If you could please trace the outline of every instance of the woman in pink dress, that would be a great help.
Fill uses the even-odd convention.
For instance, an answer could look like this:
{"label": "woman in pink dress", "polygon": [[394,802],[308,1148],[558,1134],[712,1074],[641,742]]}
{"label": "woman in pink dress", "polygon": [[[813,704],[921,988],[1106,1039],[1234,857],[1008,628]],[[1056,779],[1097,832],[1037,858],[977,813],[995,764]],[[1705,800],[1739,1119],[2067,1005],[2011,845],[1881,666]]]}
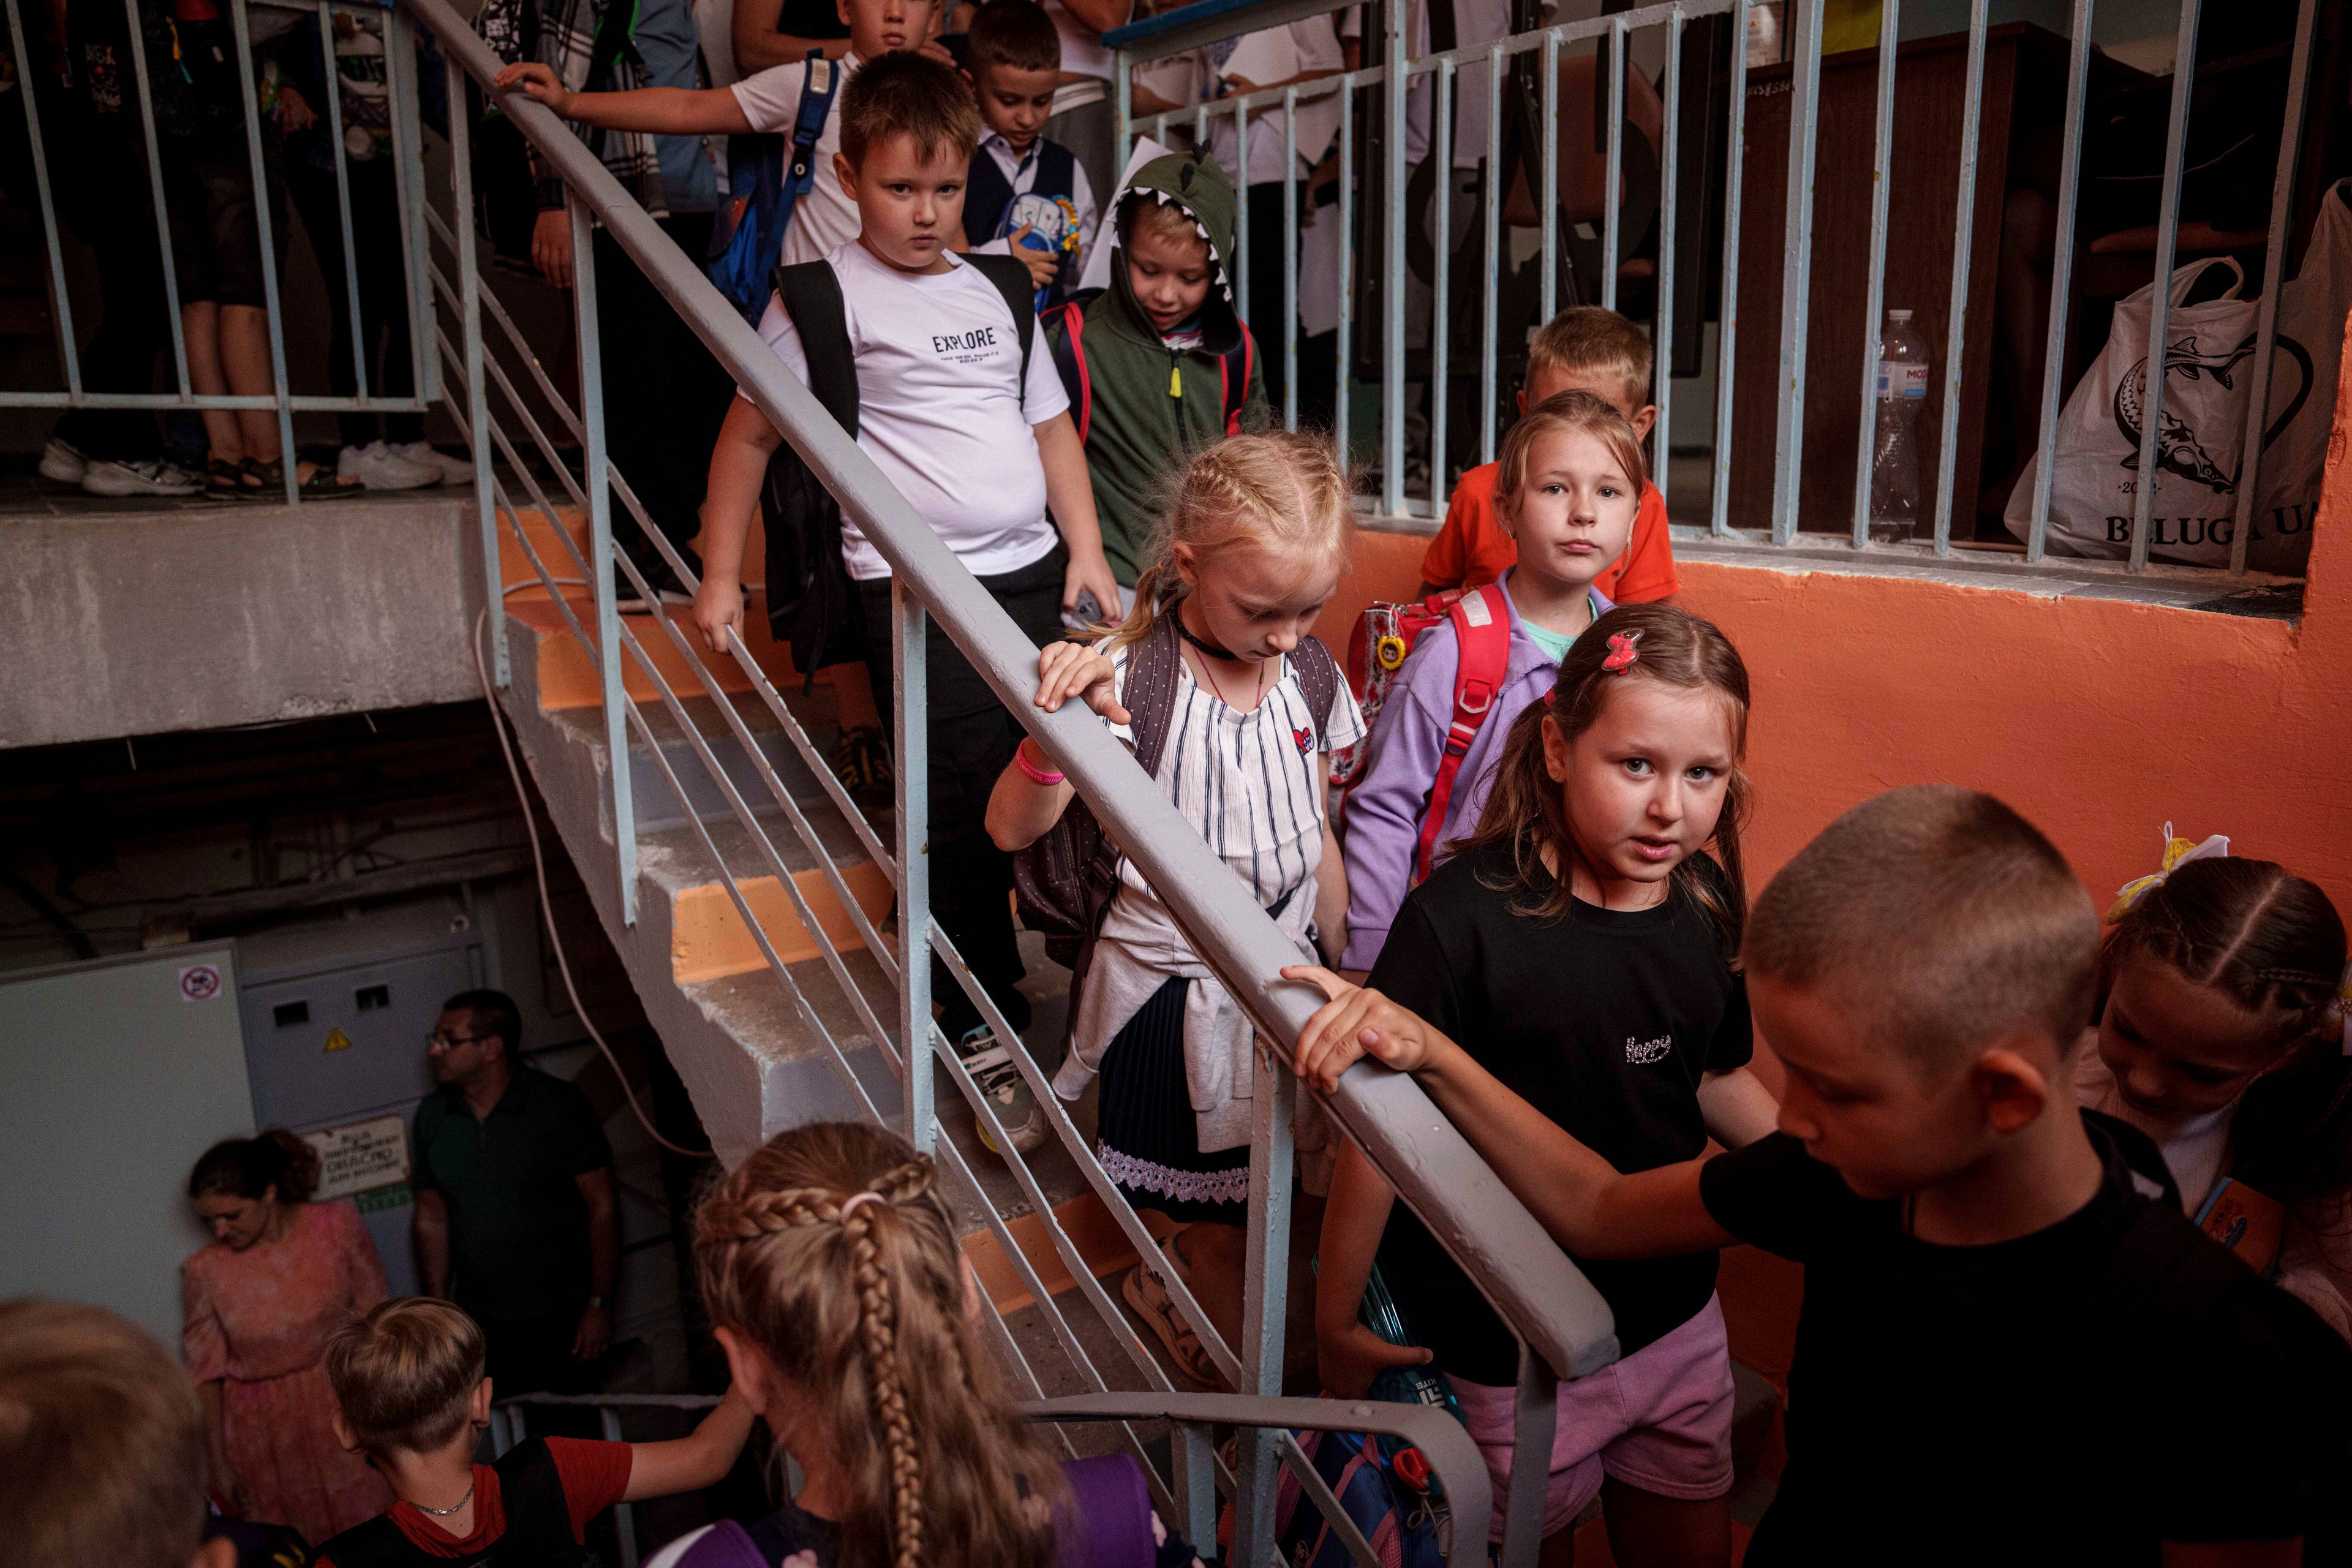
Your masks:
{"label": "woman in pink dress", "polygon": [[317,1152],[291,1133],[274,1129],[254,1139],[224,1141],[201,1157],[189,1181],[190,1196],[215,1238],[184,1265],[184,1354],[204,1400],[217,1483],[227,1490],[239,1517],[291,1526],[314,1544],[373,1517],[394,1502],[389,1487],[362,1458],[342,1449],[330,1426],[334,1405],[322,1362],[324,1338],[345,1312],[364,1312],[389,1295],[384,1269],[358,1213],[349,1202],[310,1203],[320,1173]]}

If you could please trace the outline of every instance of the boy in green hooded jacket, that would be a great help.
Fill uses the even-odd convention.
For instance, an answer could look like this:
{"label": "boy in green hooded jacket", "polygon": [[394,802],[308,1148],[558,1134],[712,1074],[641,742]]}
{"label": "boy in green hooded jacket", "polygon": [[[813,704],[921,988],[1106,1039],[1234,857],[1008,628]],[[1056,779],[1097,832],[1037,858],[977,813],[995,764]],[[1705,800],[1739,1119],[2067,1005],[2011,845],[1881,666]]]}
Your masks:
{"label": "boy in green hooded jacket", "polygon": [[1234,239],[1234,195],[1227,178],[1215,164],[1172,153],[1146,163],[1121,192],[1111,211],[1115,240],[1109,287],[1047,316],[1048,342],[1068,382],[1074,363],[1083,359],[1085,386],[1069,386],[1074,411],[1083,411],[1084,447],[1106,553],[1120,588],[1130,591],[1145,565],[1164,482],[1190,453],[1239,430],[1264,430],[1272,421],[1255,345],[1234,310],[1229,257]]}

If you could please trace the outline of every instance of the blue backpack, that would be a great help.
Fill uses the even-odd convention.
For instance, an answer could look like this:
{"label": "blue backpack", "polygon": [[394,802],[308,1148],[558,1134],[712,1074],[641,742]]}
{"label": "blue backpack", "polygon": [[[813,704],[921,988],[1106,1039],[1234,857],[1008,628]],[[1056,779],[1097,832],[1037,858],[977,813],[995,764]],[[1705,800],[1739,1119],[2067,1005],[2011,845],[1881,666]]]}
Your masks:
{"label": "blue backpack", "polygon": [[756,326],[770,297],[770,271],[779,264],[782,241],[797,200],[809,191],[815,176],[815,150],[841,83],[841,69],[819,49],[811,49],[790,142],[772,134],[736,135],[729,141],[730,198],[717,216],[706,261],[706,275],[746,321]]}

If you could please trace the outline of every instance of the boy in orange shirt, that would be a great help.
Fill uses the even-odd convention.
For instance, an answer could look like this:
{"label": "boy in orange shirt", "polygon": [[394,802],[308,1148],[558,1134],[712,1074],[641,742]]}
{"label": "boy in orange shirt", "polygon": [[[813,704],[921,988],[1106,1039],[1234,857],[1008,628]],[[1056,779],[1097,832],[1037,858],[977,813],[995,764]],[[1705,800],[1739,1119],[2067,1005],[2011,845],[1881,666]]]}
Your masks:
{"label": "boy in orange shirt", "polygon": [[[1613,405],[1631,422],[1638,437],[1647,437],[1656,419],[1656,408],[1649,400],[1654,351],[1648,338],[1622,314],[1598,307],[1578,306],[1560,311],[1531,341],[1524,385],[1517,395],[1519,413],[1567,391],[1587,391]],[[1514,538],[1500,523],[1493,502],[1498,464],[1489,463],[1465,472],[1454,493],[1444,522],[1423,555],[1420,595],[1494,583],[1517,562]],[[1614,604],[1665,600],[1678,589],[1672,555],[1664,499],[1654,484],[1644,480],[1638,514],[1625,554],[1595,580],[1591,587]]]}

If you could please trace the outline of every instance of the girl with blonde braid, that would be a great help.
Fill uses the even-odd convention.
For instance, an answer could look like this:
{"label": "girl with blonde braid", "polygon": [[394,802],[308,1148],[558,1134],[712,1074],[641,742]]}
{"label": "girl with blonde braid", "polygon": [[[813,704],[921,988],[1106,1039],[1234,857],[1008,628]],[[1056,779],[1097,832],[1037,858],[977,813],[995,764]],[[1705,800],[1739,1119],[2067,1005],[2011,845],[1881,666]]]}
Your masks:
{"label": "girl with blonde braid", "polygon": [[1002,1364],[977,1331],[982,1304],[929,1161],[898,1135],[866,1123],[814,1123],[780,1134],[744,1160],[702,1203],[695,1221],[694,1260],[702,1297],[739,1389],[804,1478],[778,1512],[747,1526],[730,1521],[688,1534],[651,1559],[647,1568],[1200,1568],[1200,1561],[1150,1513],[1140,1471],[1126,1455],[1056,1465],[1039,1430],[1014,1415]]}

